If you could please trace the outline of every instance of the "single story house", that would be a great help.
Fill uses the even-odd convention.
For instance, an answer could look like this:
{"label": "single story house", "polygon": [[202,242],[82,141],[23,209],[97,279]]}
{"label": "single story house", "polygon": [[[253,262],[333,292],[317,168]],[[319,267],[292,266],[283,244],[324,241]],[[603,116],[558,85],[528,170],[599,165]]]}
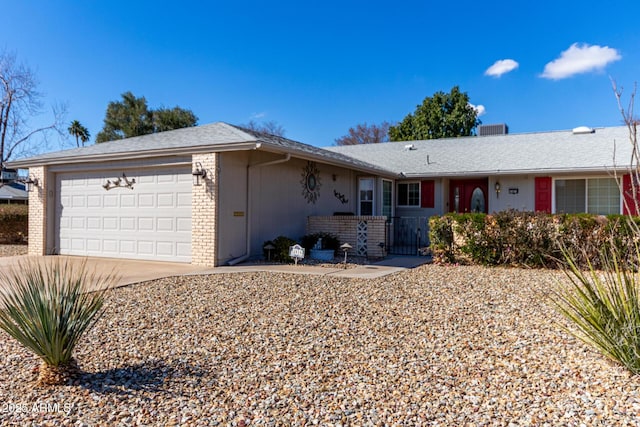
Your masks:
{"label": "single story house", "polygon": [[82,255],[189,262],[202,265],[223,265],[262,255],[264,242],[280,235],[298,238],[310,231],[330,231],[353,240],[358,254],[413,253],[427,242],[427,218],[448,212],[518,210],[556,212],[626,213],[625,192],[621,193],[613,175],[622,176],[629,187],[628,166],[632,155],[628,128],[619,127],[522,134],[484,136],[339,147],[320,148],[226,124],[216,123],[35,156],[11,162],[9,167],[29,169],[30,180],[36,183],[29,199],[29,253]]}
{"label": "single story house", "polygon": [[22,184],[15,182],[0,183],[0,204],[27,204],[29,197],[27,192]]}

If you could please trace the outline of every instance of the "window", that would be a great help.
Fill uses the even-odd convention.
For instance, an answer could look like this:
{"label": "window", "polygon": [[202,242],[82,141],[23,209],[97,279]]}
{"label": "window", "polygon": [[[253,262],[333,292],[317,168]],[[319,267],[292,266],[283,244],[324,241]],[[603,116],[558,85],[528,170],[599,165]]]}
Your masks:
{"label": "window", "polygon": [[392,215],[392,205],[393,201],[392,192],[392,182],[388,180],[382,180],[382,215],[387,216],[388,219],[390,219]]}
{"label": "window", "polygon": [[567,179],[555,180],[555,213],[588,213],[604,215],[620,213],[620,192],[617,184],[614,178],[594,178],[590,179]]}
{"label": "window", "polygon": [[359,181],[359,201],[360,215],[373,215],[374,178],[361,178]]}
{"label": "window", "polygon": [[398,206],[420,206],[420,182],[413,182],[411,183],[398,183]]}

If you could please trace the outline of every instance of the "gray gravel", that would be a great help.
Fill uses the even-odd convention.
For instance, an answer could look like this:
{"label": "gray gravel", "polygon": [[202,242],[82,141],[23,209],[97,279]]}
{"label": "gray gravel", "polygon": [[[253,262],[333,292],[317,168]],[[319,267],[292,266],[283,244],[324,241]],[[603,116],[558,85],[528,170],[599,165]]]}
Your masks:
{"label": "gray gravel", "polygon": [[439,426],[490,425],[512,426],[531,425],[640,425],[640,379],[615,366],[561,329],[565,323],[548,304],[546,295],[554,284],[555,271],[427,265],[407,272],[373,280],[262,273],[177,277],[110,291],[106,313],[77,350],[77,360],[84,373],[74,385],[44,389],[33,389],[37,360],[0,331],[0,419],[3,425],[374,425]]}
{"label": "gray gravel", "polygon": [[28,245],[18,245],[0,244],[0,257],[13,256],[22,255],[26,255],[28,251]]}

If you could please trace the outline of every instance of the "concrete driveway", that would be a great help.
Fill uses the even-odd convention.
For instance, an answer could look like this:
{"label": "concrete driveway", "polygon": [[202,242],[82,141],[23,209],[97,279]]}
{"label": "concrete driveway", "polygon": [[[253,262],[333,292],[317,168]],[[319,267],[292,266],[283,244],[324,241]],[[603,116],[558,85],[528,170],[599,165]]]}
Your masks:
{"label": "concrete driveway", "polygon": [[86,261],[87,269],[90,273],[95,271],[98,275],[115,274],[118,278],[115,283],[115,287],[117,287],[161,278],[189,274],[195,274],[211,270],[211,267],[196,266],[184,263],[159,262],[134,260],[88,257],[62,256],[24,256],[0,257],[0,270],[4,272],[16,267],[21,263],[30,262],[52,262],[58,260],[63,262],[67,261],[78,265]]}

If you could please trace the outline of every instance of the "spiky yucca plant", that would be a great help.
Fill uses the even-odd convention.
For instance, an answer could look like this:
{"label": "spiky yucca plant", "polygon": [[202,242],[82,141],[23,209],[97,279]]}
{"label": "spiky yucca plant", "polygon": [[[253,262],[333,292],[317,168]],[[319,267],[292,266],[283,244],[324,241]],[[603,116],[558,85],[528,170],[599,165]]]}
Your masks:
{"label": "spiky yucca plant", "polygon": [[[577,329],[569,329],[576,337],[593,346],[610,359],[621,364],[634,374],[640,373],[640,282],[638,276],[637,266],[630,264],[628,260],[623,260],[617,250],[609,248],[601,251],[602,270],[597,270],[589,263],[588,269],[584,271],[577,267],[574,256],[564,250],[566,265],[564,270],[569,281],[556,295],[555,302],[560,311]],[[640,248],[635,244],[635,260],[640,260]]]}
{"label": "spiky yucca plant", "polygon": [[101,275],[87,272],[86,261],[79,264],[57,260],[26,261],[7,272],[0,272],[0,327],[25,347],[41,358],[43,362],[39,370],[38,384],[42,385],[51,384],[63,384],[77,372],[77,366],[73,357],[73,352],[83,333],[92,327],[101,315],[106,292],[114,283],[115,278],[113,274]]}

